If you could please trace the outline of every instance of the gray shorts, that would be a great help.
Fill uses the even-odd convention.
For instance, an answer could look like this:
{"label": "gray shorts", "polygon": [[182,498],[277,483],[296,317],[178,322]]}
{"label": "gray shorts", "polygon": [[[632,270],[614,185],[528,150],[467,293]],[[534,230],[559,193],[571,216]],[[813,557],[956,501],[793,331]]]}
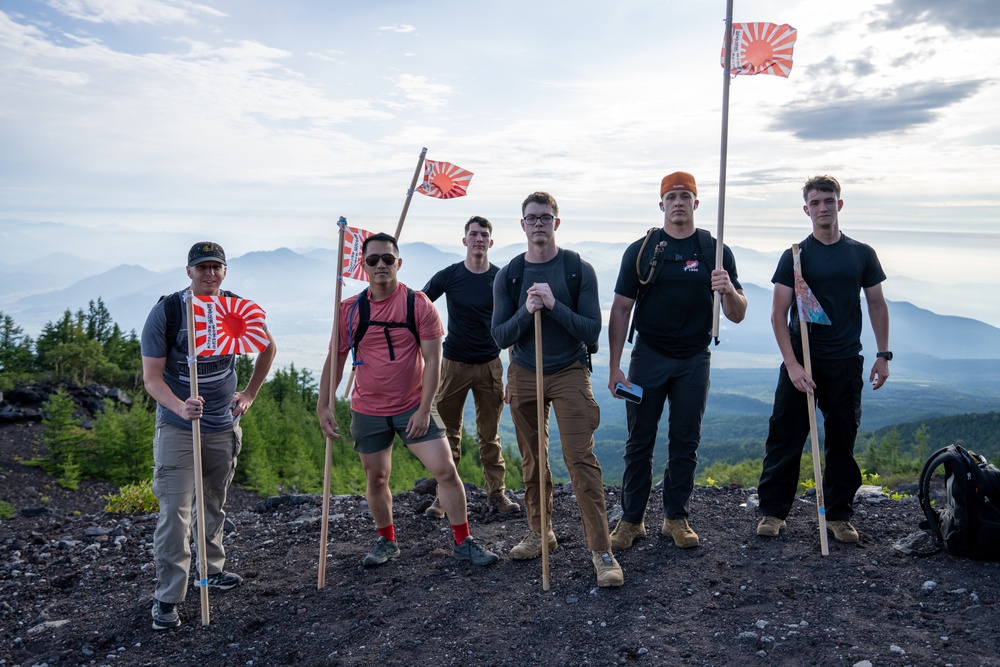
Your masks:
{"label": "gray shorts", "polygon": [[351,434],[354,440],[354,451],[364,454],[376,453],[391,446],[396,435],[399,435],[404,445],[408,445],[447,437],[442,422],[435,407],[431,407],[429,428],[426,434],[418,438],[410,439],[405,435],[409,419],[418,409],[419,405],[396,416],[371,416],[352,411]]}

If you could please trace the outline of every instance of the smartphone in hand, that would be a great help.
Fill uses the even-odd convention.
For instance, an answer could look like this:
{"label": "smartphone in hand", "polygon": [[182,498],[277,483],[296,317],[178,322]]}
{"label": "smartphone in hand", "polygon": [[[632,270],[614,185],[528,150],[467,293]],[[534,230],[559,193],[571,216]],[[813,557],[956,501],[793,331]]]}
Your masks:
{"label": "smartphone in hand", "polygon": [[637,404],[641,402],[643,390],[640,386],[633,384],[631,388],[626,386],[621,382],[616,383],[614,393],[618,396],[626,400]]}

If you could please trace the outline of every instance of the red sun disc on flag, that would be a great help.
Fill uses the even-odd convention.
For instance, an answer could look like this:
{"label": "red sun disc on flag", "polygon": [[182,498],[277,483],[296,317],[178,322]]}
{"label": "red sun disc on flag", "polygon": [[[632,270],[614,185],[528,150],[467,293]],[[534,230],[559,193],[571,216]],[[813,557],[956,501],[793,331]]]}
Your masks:
{"label": "red sun disc on flag", "polygon": [[[786,24],[779,25],[765,22],[733,23],[732,34],[732,51],[730,67],[730,74],[737,75],[771,74],[783,77],[788,77],[792,67],[792,55],[797,33],[796,29]],[[724,61],[725,55],[724,50],[722,56]]]}
{"label": "red sun disc on flag", "polygon": [[252,300],[235,297],[215,296],[195,296],[193,305],[194,315],[196,352],[197,356],[216,356],[260,352],[267,348],[269,341],[264,328],[265,312]]}
{"label": "red sun disc on flag", "polygon": [[424,164],[424,181],[418,188],[419,192],[428,196],[444,199],[459,197],[466,195],[473,173],[467,170],[447,162],[430,160],[426,160]]}
{"label": "red sun disc on flag", "polygon": [[362,260],[363,260],[362,251],[364,240],[373,235],[373,233],[359,228],[347,227],[345,231],[344,244],[342,251],[342,265],[341,276],[363,281],[368,281],[367,274],[363,271]]}

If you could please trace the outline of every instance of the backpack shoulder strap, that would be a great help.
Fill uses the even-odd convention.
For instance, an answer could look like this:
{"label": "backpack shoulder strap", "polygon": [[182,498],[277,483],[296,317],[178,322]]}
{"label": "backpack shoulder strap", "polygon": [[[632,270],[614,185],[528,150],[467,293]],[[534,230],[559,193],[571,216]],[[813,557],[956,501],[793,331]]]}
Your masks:
{"label": "backpack shoulder strap", "polygon": [[700,228],[696,228],[696,233],[701,253],[708,267],[710,274],[715,268],[715,262],[717,251],[717,241],[713,238],[708,230]]}
{"label": "backpack shoulder strap", "polygon": [[573,311],[577,313],[579,297],[582,283],[582,260],[579,254],[574,251],[562,248],[561,250],[565,255],[563,263],[566,283],[571,295]]}
{"label": "backpack shoulder strap", "polygon": [[509,297],[513,303],[515,310],[519,307],[520,296],[522,291],[522,287],[525,257],[525,252],[513,257],[508,265],[506,278]]}
{"label": "backpack shoulder strap", "polygon": [[174,349],[186,355],[187,350],[182,350],[177,342],[177,338],[180,328],[182,304],[182,300],[178,292],[174,292],[160,297],[159,301],[164,302],[165,320],[165,340],[167,349]]}
{"label": "backpack shoulder strap", "polygon": [[421,340],[417,326],[415,316],[415,291],[408,287],[407,290],[407,303],[406,326],[411,332],[417,341],[419,347]]}
{"label": "backpack shoulder strap", "polygon": [[349,312],[349,330],[350,330],[355,312],[358,316],[358,325],[353,334],[352,341],[352,349],[353,365],[359,365],[363,362],[357,360],[358,347],[362,339],[366,333],[370,322],[370,305],[367,298],[368,288],[366,287],[358,295]]}
{"label": "backpack shoulder strap", "polygon": [[946,473],[950,472],[953,464],[961,459],[954,445],[950,445],[937,451],[928,458],[921,471],[918,483],[918,499],[932,533],[939,546],[943,544],[943,538],[941,530],[941,518],[939,510],[934,507],[930,495],[930,486],[935,470],[943,464],[946,464]]}

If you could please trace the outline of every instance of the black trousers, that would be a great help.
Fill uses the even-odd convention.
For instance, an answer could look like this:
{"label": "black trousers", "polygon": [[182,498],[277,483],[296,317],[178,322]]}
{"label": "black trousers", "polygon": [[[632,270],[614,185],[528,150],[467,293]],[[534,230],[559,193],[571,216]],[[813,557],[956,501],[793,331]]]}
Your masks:
{"label": "black trousers", "polygon": [[[853,455],[855,441],[861,419],[861,405],[863,356],[844,359],[812,359],[812,377],[817,386],[814,395],[824,420],[824,439],[825,465],[823,473],[823,488],[827,520],[849,520],[853,515],[853,499],[862,482],[860,469]],[[761,514],[783,519],[787,517],[796,494],[803,446],[809,434],[808,395],[797,390],[791,382],[784,364],[781,364],[758,491]]]}

